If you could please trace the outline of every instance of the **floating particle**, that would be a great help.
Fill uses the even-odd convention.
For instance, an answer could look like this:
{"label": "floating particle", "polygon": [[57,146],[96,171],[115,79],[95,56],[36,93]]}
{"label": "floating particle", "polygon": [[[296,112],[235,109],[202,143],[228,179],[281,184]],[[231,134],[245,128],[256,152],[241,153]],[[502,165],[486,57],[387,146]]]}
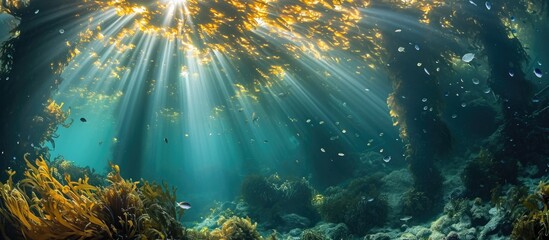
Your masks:
{"label": "floating particle", "polygon": [[451,114],[451,118],[456,119],[457,118],[457,114],[453,114],[452,116]]}
{"label": "floating particle", "polygon": [[536,68],[535,67],[534,72],[535,76],[539,78],[542,78],[543,74],[541,70],[542,69]]}
{"label": "floating particle", "polygon": [[422,66],[422,64],[423,63],[419,62],[417,64],[418,67]]}
{"label": "floating particle", "polygon": [[383,159],[383,161],[387,163],[391,161],[392,157],[391,159],[391,156],[385,156]]}
{"label": "floating particle", "polygon": [[428,75],[430,75],[429,71],[425,68],[424,67],[424,72]]}
{"label": "floating particle", "polygon": [[438,68],[437,66],[436,71],[439,72],[440,70],[439,66]]}
{"label": "floating particle", "polygon": [[537,61],[537,64],[540,66],[542,66],[542,63],[539,61]]}
{"label": "floating particle", "polygon": [[[380,133],[379,134],[380,137],[384,136],[384,133],[382,132]],[[373,141],[373,140],[374,139],[370,140]]]}
{"label": "floating particle", "polygon": [[428,110],[428,106],[424,106],[423,109],[424,110],[426,110],[424,111]]}
{"label": "floating particle", "polygon": [[396,29],[395,32],[398,33],[402,31],[401,29]]}
{"label": "floating particle", "polygon": [[326,152],[324,148],[320,148],[320,151],[324,153]]}
{"label": "floating particle", "polygon": [[345,134],[347,132],[344,128],[341,132]]}
{"label": "floating particle", "polygon": [[331,136],[330,139],[332,141],[339,139],[339,136]]}
{"label": "floating particle", "polygon": [[66,33],[65,32],[65,30],[63,29],[59,29],[59,33],[62,34]]}
{"label": "floating particle", "polygon": [[474,2],[475,1],[469,0],[469,4],[470,3],[475,6],[479,6]]}
{"label": "floating particle", "polygon": [[381,153],[385,152],[384,151],[384,149],[382,148],[378,151]]}
{"label": "floating particle", "polygon": [[468,53],[462,56],[462,61],[466,62],[467,63],[471,62],[474,59],[475,55],[474,53]]}
{"label": "floating particle", "polygon": [[513,23],[516,19],[514,16],[511,16],[510,19]]}
{"label": "floating particle", "polygon": [[480,83],[479,79],[473,78],[472,80],[473,84],[478,85]]}
{"label": "floating particle", "polygon": [[342,157],[346,155],[343,153],[338,153],[338,156]]}
{"label": "floating particle", "polygon": [[486,6],[487,10],[491,10],[492,6],[492,4],[490,2],[486,1],[485,4],[485,8]]}
{"label": "floating particle", "polygon": [[491,89],[489,88],[487,88],[482,91],[487,94],[491,92]]}
{"label": "floating particle", "polygon": [[366,88],[365,91],[370,91],[370,89],[368,88]]}
{"label": "floating particle", "polygon": [[532,99],[532,102],[534,103],[538,103],[541,101],[538,99]]}
{"label": "floating particle", "polygon": [[405,50],[405,48],[403,47],[399,47],[398,50],[398,52],[404,52]]}
{"label": "floating particle", "polygon": [[334,123],[337,125],[339,125],[341,123],[338,121]]}
{"label": "floating particle", "polygon": [[419,51],[420,49],[419,45],[416,44],[415,47],[415,49]]}
{"label": "floating particle", "polygon": [[427,102],[428,99],[427,98],[423,98],[422,101],[423,102]]}
{"label": "floating particle", "polygon": [[38,14],[40,11],[38,8],[34,13],[34,14]]}
{"label": "floating particle", "polygon": [[319,124],[320,125],[324,124],[325,122],[324,121],[320,121]]}
{"label": "floating particle", "polygon": [[307,119],[306,122],[306,123],[310,123],[311,121],[311,119]]}
{"label": "floating particle", "polygon": [[467,104],[465,103],[461,103],[461,107],[463,107],[463,108],[467,106]]}
{"label": "floating particle", "polygon": [[87,122],[87,119],[82,117],[81,119],[80,117],[80,121],[83,122]]}
{"label": "floating particle", "polygon": [[374,198],[371,198],[366,201],[370,202],[373,202],[374,200]]}

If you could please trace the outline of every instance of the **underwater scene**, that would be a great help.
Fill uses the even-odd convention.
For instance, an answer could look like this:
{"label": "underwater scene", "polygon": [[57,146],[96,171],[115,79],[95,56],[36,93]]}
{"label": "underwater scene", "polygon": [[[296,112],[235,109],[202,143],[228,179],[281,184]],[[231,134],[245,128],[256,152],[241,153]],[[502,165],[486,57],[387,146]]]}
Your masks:
{"label": "underwater scene", "polygon": [[1,0],[0,15],[0,239],[48,239],[323,240],[540,240],[549,238],[549,0],[142,0]]}

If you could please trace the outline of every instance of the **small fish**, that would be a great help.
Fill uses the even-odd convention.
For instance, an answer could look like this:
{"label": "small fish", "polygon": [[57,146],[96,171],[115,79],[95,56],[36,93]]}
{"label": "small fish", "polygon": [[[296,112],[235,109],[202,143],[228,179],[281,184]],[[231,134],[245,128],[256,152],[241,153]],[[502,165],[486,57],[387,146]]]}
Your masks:
{"label": "small fish", "polygon": [[103,141],[99,141],[98,144],[101,145],[103,144]]}
{"label": "small fish", "polygon": [[166,138],[164,138],[164,142],[167,143],[168,143],[168,139]]}
{"label": "small fish", "polygon": [[251,120],[252,118],[252,123],[254,123],[258,121],[259,117],[254,111],[252,114]]}
{"label": "small fish", "polygon": [[400,220],[406,222],[412,219],[414,217],[410,216],[406,216],[401,218],[400,219]]}
{"label": "small fish", "polygon": [[187,202],[183,202],[185,201],[181,202],[176,202],[176,206],[182,209],[186,210],[191,208],[191,204]]}
{"label": "small fish", "polygon": [[81,119],[80,117],[80,121],[83,122],[87,122],[87,119],[82,117]]}

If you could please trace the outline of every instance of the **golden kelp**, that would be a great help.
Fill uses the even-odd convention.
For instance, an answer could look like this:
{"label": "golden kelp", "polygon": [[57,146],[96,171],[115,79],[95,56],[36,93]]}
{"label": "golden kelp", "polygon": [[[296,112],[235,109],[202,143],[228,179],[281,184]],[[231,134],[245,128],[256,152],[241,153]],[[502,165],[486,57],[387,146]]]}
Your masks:
{"label": "golden kelp", "polygon": [[[67,173],[64,178],[66,184],[62,183],[52,175],[57,169],[50,168],[45,160],[41,157],[37,158],[34,164],[28,161],[28,154],[24,156],[28,169],[24,174],[25,178],[15,185],[11,177],[16,173],[8,170],[9,178],[6,183],[0,183],[0,214],[3,218],[2,225],[2,233],[4,237],[11,236],[21,236],[28,239],[104,239],[137,238],[141,239],[152,238],[183,238],[184,230],[182,226],[176,219],[175,210],[167,211],[164,206],[173,206],[175,202],[175,189],[171,193],[163,188],[148,187],[155,190],[155,195],[142,193],[138,186],[139,182],[127,181],[120,176],[120,168],[116,165],[111,165],[113,170],[107,177],[110,185],[105,187],[89,185],[87,177],[73,181]],[[6,226],[15,232],[5,233]],[[142,186],[152,186],[146,181]],[[156,204],[145,204],[152,201]]]}

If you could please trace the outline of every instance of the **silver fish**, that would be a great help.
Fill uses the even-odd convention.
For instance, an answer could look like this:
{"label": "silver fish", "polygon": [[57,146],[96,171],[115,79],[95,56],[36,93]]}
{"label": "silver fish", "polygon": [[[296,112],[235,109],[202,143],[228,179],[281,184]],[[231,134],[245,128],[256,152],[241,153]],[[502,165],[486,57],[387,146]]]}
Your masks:
{"label": "silver fish", "polygon": [[176,206],[185,210],[190,209],[191,207],[190,203],[186,202],[182,201],[184,202],[176,202]]}

